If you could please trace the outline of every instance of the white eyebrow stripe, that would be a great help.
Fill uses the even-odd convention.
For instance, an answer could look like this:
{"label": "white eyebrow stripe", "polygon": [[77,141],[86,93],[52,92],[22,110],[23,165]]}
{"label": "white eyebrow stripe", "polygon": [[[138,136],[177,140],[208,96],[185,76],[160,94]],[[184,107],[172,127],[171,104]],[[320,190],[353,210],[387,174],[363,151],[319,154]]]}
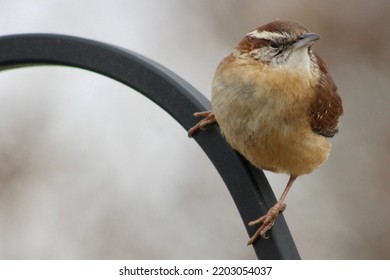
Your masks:
{"label": "white eyebrow stripe", "polygon": [[278,38],[286,37],[290,37],[290,35],[286,33],[279,33],[275,32],[263,31],[259,32],[258,30],[253,30],[246,35],[252,37],[259,39],[266,39],[268,40]]}

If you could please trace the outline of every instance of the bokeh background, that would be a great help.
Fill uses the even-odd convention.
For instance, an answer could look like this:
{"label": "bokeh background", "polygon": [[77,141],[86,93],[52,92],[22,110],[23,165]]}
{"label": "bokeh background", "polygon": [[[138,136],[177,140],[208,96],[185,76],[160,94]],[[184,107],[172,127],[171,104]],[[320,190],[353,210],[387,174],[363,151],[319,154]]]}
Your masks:
{"label": "bokeh background", "polygon": [[[158,107],[139,94],[112,80],[87,71],[63,67],[46,66],[9,70],[0,73],[0,259],[254,259],[256,254],[246,244],[248,237],[230,195],[215,169],[194,141],[187,138],[186,131]],[[314,47],[326,61],[344,101],[345,113],[341,121],[340,133],[332,140],[334,146],[330,159],[312,174],[298,179],[287,198],[288,207],[285,216],[303,259],[390,259],[389,197],[390,135],[390,66],[390,2],[357,0],[303,1],[154,0],[98,1],[87,0],[47,1],[0,0],[0,35],[33,32],[59,33],[84,37],[114,44],[140,53],[171,69],[209,97],[211,80],[219,60],[230,52],[243,35],[260,25],[275,19],[292,19],[302,23],[322,36]],[[266,172],[278,197],[288,179],[286,175]]]}

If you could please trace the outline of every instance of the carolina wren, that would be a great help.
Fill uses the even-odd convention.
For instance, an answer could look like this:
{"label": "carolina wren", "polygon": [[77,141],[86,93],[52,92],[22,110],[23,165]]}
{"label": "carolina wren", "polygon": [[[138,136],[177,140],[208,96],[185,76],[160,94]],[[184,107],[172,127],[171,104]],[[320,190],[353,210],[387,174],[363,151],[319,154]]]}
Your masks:
{"label": "carolina wren", "polygon": [[337,92],[336,86],[323,60],[312,50],[313,42],[320,38],[319,34],[309,32],[307,28],[297,22],[277,20],[262,26],[246,34],[232,53],[223,59],[218,67],[212,84],[211,111],[194,113],[195,117],[204,117],[199,123],[189,130],[190,137],[199,129],[203,130],[209,125],[217,122],[227,142],[255,166],[270,171],[289,174],[290,178],[279,200],[267,213],[256,220],[249,223],[250,226],[262,224],[248,242],[249,246],[259,237],[267,239],[266,233],[272,226],[279,213],[286,208],[284,200],[295,179],[299,176],[310,173],[328,158],[331,146],[328,138],[333,137],[338,131],[339,118],[343,112],[342,102]]}

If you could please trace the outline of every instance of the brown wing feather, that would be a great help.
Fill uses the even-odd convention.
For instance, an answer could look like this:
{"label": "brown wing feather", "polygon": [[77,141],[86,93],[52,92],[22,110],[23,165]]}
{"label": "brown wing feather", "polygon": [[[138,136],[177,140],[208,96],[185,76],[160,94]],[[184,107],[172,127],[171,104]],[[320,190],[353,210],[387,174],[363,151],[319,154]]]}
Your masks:
{"label": "brown wing feather", "polygon": [[316,54],[316,57],[321,73],[320,79],[315,91],[315,96],[310,104],[309,113],[310,123],[313,131],[326,137],[333,137],[338,131],[338,127],[339,119],[343,112],[342,100],[341,99],[337,92],[337,88],[323,60]]}

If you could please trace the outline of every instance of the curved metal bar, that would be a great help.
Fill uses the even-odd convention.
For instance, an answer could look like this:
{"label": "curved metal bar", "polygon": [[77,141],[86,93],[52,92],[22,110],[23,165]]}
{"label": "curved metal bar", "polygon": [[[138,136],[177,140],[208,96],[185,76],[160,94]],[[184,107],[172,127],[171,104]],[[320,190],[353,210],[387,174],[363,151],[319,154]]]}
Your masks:
{"label": "curved metal bar", "polygon": [[[0,37],[0,70],[36,65],[60,65],[80,68],[92,71],[114,79],[140,92],[166,111],[187,130],[195,124],[197,120],[192,116],[192,112],[203,111],[210,108],[210,103],[202,94],[181,78],[157,63],[136,53],[112,45],[77,37],[54,34],[19,34]],[[256,219],[261,213],[265,213],[276,201],[274,194],[263,172],[253,167],[241,156],[230,148],[219,132],[217,126],[213,126],[201,133],[197,133],[194,138],[210,159],[218,171],[225,183],[238,209],[249,235],[253,234],[256,229],[247,226],[248,221]],[[299,259],[300,257],[284,218],[281,214],[269,234],[269,240],[257,240],[253,246],[259,259]],[[182,137],[187,137],[187,133],[183,131]],[[243,240],[243,247],[247,241]]]}

